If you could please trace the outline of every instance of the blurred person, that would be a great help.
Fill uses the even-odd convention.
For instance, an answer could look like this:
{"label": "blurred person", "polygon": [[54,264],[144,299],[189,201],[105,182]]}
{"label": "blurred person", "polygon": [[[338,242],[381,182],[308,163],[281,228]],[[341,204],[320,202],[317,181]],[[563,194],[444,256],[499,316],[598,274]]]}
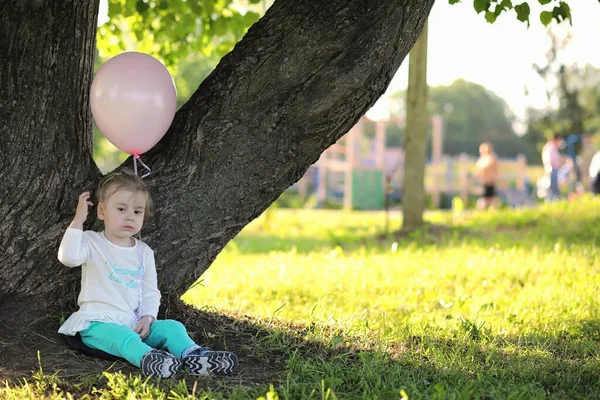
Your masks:
{"label": "blurred person", "polygon": [[477,202],[477,209],[481,210],[492,207],[496,207],[497,203],[497,198],[496,187],[499,174],[499,169],[498,160],[493,151],[493,147],[491,143],[485,142],[480,145],[479,150],[480,156],[476,162],[475,167],[475,173],[483,186],[484,192]]}
{"label": "blurred person", "polygon": [[558,179],[559,175],[559,170],[562,164],[562,159],[559,150],[563,143],[562,137],[556,133],[544,146],[541,153],[542,160],[545,172],[549,177],[549,187],[545,198],[550,201],[560,198],[560,191]]}

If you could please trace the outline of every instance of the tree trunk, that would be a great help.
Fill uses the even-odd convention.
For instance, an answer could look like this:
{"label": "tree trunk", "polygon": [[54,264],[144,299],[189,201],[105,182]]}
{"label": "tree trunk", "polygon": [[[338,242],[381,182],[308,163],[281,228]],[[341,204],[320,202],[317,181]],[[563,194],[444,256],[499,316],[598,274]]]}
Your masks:
{"label": "tree trunk", "polygon": [[76,275],[66,268],[58,268],[56,253],[58,243],[73,213],[76,193],[90,188],[91,184],[100,174],[92,158],[92,130],[88,99],[93,70],[98,2],[71,0],[7,0],[0,4],[0,305],[14,295],[47,294],[63,295],[68,289],[64,282],[75,280]]}
{"label": "tree trunk", "polygon": [[[222,61],[177,114],[170,129],[158,145],[141,157],[154,171],[147,179],[157,208],[153,217],[142,231],[142,237],[155,250],[161,290],[179,296],[206,270],[225,245],[249,222],[261,214],[285,189],[298,180],[323,151],[348,131],[384,92],[397,69],[416,40],[434,0],[380,0],[334,0],[326,2],[279,0]],[[2,265],[0,271],[0,299],[4,301],[28,295],[54,300],[74,291],[80,272],[61,267],[56,258],[58,242],[74,214],[78,193],[92,189],[100,174],[91,157],[92,140],[88,97],[91,80],[98,1],[54,0],[9,0],[0,7],[0,104],[8,117],[2,119],[0,129],[3,157],[0,166],[0,244]]]}
{"label": "tree trunk", "polygon": [[407,91],[407,117],[405,142],[404,146],[406,155],[404,167],[404,181],[402,206],[403,214],[403,230],[413,230],[423,226],[423,215],[425,208],[425,189],[424,184],[427,142],[427,122],[428,116],[427,103],[427,24],[426,22],[421,33],[409,56],[409,81]]}

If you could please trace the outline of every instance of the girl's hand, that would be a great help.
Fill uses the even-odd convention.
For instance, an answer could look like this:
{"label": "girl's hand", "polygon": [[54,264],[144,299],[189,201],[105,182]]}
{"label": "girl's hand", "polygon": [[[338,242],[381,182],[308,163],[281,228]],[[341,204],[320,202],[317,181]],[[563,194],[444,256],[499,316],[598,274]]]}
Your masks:
{"label": "girl's hand", "polygon": [[138,322],[137,326],[134,330],[134,332],[138,333],[142,340],[143,339],[144,339],[149,335],[150,331],[150,326],[155,320],[155,318],[149,315],[144,315]]}
{"label": "girl's hand", "polygon": [[83,224],[86,220],[88,216],[88,206],[93,206],[93,202],[89,201],[90,196],[90,192],[83,192],[79,197],[78,203],[75,216],[73,222]]}

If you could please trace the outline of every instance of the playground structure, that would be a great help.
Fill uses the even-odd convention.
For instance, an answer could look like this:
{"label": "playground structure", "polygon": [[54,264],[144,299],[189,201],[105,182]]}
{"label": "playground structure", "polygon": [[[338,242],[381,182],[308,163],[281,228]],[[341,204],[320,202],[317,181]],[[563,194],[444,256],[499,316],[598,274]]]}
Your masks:
{"label": "playground structure", "polygon": [[[364,115],[352,129],[333,145],[324,151],[319,159],[295,186],[303,198],[307,198],[309,190],[315,192],[318,207],[328,202],[342,205],[344,209],[383,209],[385,204],[386,191],[398,200],[401,198],[404,178],[404,151],[402,147],[386,147],[386,127],[391,124],[404,125],[404,120],[399,118],[374,121]],[[435,115],[429,121],[431,132],[431,153],[426,167],[425,188],[434,208],[439,208],[443,195],[460,196],[466,204],[470,195],[477,195],[482,191],[470,174],[475,160],[464,154],[457,157],[448,157],[443,154],[443,121],[440,115]],[[504,159],[499,160],[502,175],[499,181],[499,189],[508,193],[508,202],[518,205],[527,201],[527,162],[524,155],[518,155],[516,160]],[[365,136],[365,124],[374,124],[375,135],[370,139]]]}
{"label": "playground structure", "polygon": [[[337,200],[342,203],[345,209],[359,208],[364,209],[381,209],[384,205],[386,181],[403,182],[404,151],[401,147],[391,148],[386,147],[386,126],[391,123],[396,123],[401,125],[405,122],[400,119],[373,121],[364,115],[352,129],[333,145],[324,151],[316,164],[311,166],[299,183],[299,190],[302,195],[306,195],[309,181],[313,183],[319,205],[328,201],[333,202]],[[364,138],[365,124],[375,124],[375,136],[371,139]]]}

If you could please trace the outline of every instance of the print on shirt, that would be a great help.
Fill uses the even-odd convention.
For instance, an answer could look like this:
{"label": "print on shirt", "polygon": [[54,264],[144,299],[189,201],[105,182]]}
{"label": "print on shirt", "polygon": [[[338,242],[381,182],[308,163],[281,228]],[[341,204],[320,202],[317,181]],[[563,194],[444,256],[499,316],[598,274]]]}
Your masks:
{"label": "print on shirt", "polygon": [[142,272],[141,266],[136,269],[124,268],[119,268],[117,264],[113,263],[106,259],[105,263],[111,270],[109,277],[109,280],[114,281],[122,285],[127,289],[137,289],[139,285],[135,281],[132,277],[141,276]]}

